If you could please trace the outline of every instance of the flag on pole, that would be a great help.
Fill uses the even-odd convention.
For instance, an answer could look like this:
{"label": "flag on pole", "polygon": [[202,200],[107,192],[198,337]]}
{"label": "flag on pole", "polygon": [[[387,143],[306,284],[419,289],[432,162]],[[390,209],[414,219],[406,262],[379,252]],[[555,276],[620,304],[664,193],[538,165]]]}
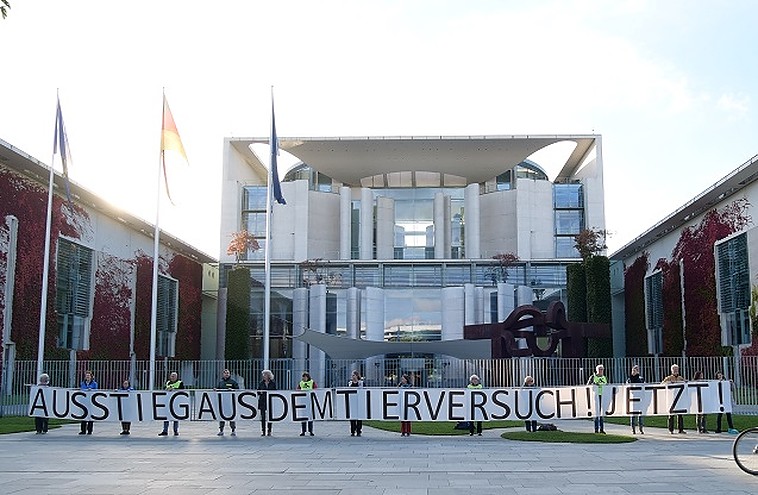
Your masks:
{"label": "flag on pole", "polygon": [[72,204],[68,171],[68,165],[70,158],[67,135],[65,129],[59,97],[57,99],[57,105],[55,125],[54,148],[53,156],[59,155],[61,161],[63,173],[65,181],[66,196],[69,204]]}
{"label": "flag on pole", "polygon": [[171,112],[166,98],[164,93],[163,98],[162,136],[161,137],[161,160],[167,196],[171,199],[165,157],[165,152],[169,151],[177,153],[188,163],[188,159],[174,120],[173,116]]}
{"label": "flag on pole", "polygon": [[279,145],[276,132],[274,107],[273,88],[272,91],[272,104],[271,125],[270,148],[270,164],[274,199],[280,204],[285,205],[286,202],[282,194],[277,168],[277,158],[279,154]]}

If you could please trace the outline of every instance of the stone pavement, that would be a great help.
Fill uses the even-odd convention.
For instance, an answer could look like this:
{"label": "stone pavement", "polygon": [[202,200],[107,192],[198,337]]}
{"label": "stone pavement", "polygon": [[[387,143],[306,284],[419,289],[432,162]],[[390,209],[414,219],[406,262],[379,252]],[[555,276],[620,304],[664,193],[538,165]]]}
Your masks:
{"label": "stone pavement", "polygon": [[[315,422],[315,437],[299,437],[299,424],[275,424],[273,437],[259,437],[259,422],[240,422],[237,437],[218,436],[215,422],[181,423],[180,436],[157,437],[160,424],[133,424],[131,436],[119,436],[119,423],[96,423],[93,436],[78,436],[78,425],[69,425],[42,435],[27,433],[0,436],[0,494],[76,494],[89,495],[112,494],[178,494],[217,495],[273,493],[290,495],[349,494],[520,494],[758,494],[758,479],[741,472],[731,458],[732,435],[700,435],[690,430],[687,435],[671,435],[665,430],[649,428],[637,443],[604,445],[556,444],[507,441],[498,437],[501,431],[485,431],[483,436],[412,437],[365,428],[362,437],[350,437],[347,422]],[[575,431],[593,431],[589,420],[558,422],[560,429]],[[607,425],[608,432],[628,433],[628,427]]]}

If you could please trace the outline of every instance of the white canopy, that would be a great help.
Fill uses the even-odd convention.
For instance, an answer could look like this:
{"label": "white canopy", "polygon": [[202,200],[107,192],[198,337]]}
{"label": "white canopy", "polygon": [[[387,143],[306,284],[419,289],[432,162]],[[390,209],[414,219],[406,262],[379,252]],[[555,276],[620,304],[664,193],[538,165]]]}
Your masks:
{"label": "white canopy", "polygon": [[322,350],[333,359],[361,359],[384,354],[441,354],[463,359],[489,359],[491,355],[491,343],[490,339],[474,340],[420,341],[406,341],[394,342],[361,340],[318,332],[306,329],[302,334],[294,337],[300,341],[314,346]]}

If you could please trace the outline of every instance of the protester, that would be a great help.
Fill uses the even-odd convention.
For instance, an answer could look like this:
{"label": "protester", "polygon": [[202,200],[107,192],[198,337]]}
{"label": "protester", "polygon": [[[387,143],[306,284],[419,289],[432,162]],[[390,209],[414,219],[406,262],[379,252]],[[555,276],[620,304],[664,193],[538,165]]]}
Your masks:
{"label": "protester", "polygon": [[604,427],[604,416],[602,396],[603,395],[604,387],[608,382],[607,378],[604,374],[604,366],[600,364],[596,366],[596,371],[590,377],[586,385],[593,385],[596,387],[595,408],[594,432],[597,433],[605,434]]}
{"label": "protester", "polygon": [[[401,436],[411,436],[411,421],[401,421]],[[400,388],[411,388],[411,381],[409,376],[404,373],[401,377],[400,382],[398,386]]]}
{"label": "protester", "polygon": [[[167,381],[164,388],[169,391],[174,391],[184,389],[184,386],[182,382],[178,377],[178,372],[171,372]],[[168,436],[169,421],[164,421],[163,426],[163,430],[157,436]],[[173,430],[174,436],[179,436],[179,421],[174,420],[173,423]]]}
{"label": "protester", "polygon": [[[356,387],[360,388],[364,386],[364,383],[359,371],[355,370],[352,372],[350,380],[348,384],[349,387]],[[363,421],[351,419],[350,422],[350,428],[351,436],[356,436],[360,437],[362,435],[362,431]]]}
{"label": "protester", "polygon": [[[117,390],[122,392],[126,391],[129,392],[135,390],[131,385],[129,380],[125,379]],[[131,422],[121,421],[121,430],[120,435],[130,435]]]}
{"label": "protester", "polygon": [[[98,383],[94,379],[92,371],[86,370],[84,376],[84,380],[80,384],[80,389],[86,391],[94,390],[98,389]],[[80,421],[80,435],[92,435],[93,429],[94,421]]]}
{"label": "protester", "polygon": [[[737,434],[738,430],[734,428],[733,420],[731,411],[726,413],[718,413],[717,416],[717,427],[715,431],[717,433],[722,433],[722,416],[725,414],[728,427],[727,433],[732,434]],[[734,386],[734,382],[731,380],[727,380],[722,372],[718,371],[716,374],[716,380],[721,381],[727,381],[730,387],[731,394],[733,398]]]}
{"label": "protester", "polygon": [[[630,384],[640,384],[645,383],[644,378],[640,374],[640,366],[636,364],[632,366],[630,374],[627,379],[626,382]],[[633,435],[636,434],[636,427],[638,424],[640,434],[644,434],[644,419],[642,414],[632,414],[630,418],[630,423]]]}
{"label": "protester", "polygon": [[258,392],[258,409],[261,416],[261,424],[262,432],[261,436],[271,436],[272,430],[272,424],[269,420],[267,394],[268,391],[278,390],[272,373],[272,372],[266,369],[262,371],[262,379],[257,388]]}
{"label": "protester", "polygon": [[[707,430],[707,414],[696,414],[696,426],[699,433],[704,434],[709,433]],[[693,377],[693,381],[704,381],[704,371],[697,371]]]}
{"label": "protester", "polygon": [[[469,435],[473,437],[475,430],[478,436],[482,436],[482,421],[473,421],[473,417],[469,424]],[[467,386],[468,389],[482,389],[482,385],[479,378],[476,374],[472,374],[470,378],[469,384]]]}
{"label": "protester", "polygon": [[[678,364],[674,364],[670,366],[671,374],[664,378],[662,384],[684,383],[686,381],[680,374],[680,369]],[[683,415],[679,414],[668,416],[668,429],[670,434],[674,434],[674,424],[676,419],[679,434],[686,434],[683,424]]]}
{"label": "protester", "polygon": [[[537,432],[538,424],[537,420],[526,420],[525,422],[526,432]],[[531,388],[535,387],[535,381],[533,377],[528,374],[524,379],[523,388]]]}
{"label": "protester", "polygon": [[[225,391],[230,391],[240,389],[237,381],[231,378],[230,370],[224,368],[221,379],[216,386],[216,390]],[[221,420],[219,423],[219,431],[216,436],[223,436],[224,434],[225,421]],[[231,436],[236,436],[236,422],[230,420]]]}
{"label": "protester", "polygon": [[[304,372],[302,375],[302,378],[297,387],[298,390],[310,391],[316,389],[317,385],[308,372]],[[305,436],[306,432],[306,424],[307,426],[307,430],[310,436],[314,436],[313,429],[313,419],[301,422],[301,432],[300,436]]]}
{"label": "protester", "polygon": [[[49,428],[49,418],[45,417],[35,417],[35,426],[36,434],[44,434],[48,432]],[[39,376],[38,383],[38,387],[49,387],[49,374],[43,373]]]}

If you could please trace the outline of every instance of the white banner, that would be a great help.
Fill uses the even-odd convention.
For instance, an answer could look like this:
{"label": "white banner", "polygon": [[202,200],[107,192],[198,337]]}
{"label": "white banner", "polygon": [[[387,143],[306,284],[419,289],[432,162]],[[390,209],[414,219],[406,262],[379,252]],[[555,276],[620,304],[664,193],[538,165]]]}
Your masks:
{"label": "white banner", "polygon": [[[544,388],[427,389],[338,388],[309,391],[268,391],[265,400],[271,421],[337,420],[440,421],[541,420],[591,418],[595,416],[595,400],[602,400],[603,415],[611,417],[731,412],[730,388],[718,381],[663,384],[606,385],[600,397],[595,386]],[[110,421],[162,421],[169,420],[228,421],[260,418],[258,391],[179,390],[175,391],[89,391],[33,386],[30,392],[29,416],[79,420]]]}

